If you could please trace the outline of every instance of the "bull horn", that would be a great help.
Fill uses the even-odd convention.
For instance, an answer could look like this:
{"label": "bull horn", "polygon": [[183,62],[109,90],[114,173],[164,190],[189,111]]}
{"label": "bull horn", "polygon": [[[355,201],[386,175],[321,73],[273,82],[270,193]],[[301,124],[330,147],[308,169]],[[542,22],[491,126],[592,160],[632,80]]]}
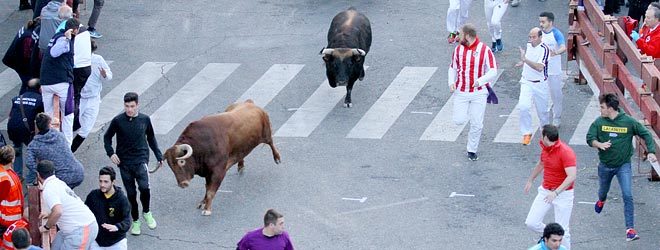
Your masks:
{"label": "bull horn", "polygon": [[184,160],[191,157],[193,152],[193,150],[191,146],[187,144],[182,144],[177,146],[177,152],[181,152],[179,151],[182,150],[186,151],[186,153],[185,155],[180,157],[176,157],[176,160]]}
{"label": "bull horn", "polygon": [[352,51],[353,55],[360,54],[358,55],[365,56],[366,54],[366,52],[364,50],[360,49],[352,49]]}
{"label": "bull horn", "polygon": [[320,53],[320,55],[329,55],[333,53],[334,49],[327,48],[323,49]]}

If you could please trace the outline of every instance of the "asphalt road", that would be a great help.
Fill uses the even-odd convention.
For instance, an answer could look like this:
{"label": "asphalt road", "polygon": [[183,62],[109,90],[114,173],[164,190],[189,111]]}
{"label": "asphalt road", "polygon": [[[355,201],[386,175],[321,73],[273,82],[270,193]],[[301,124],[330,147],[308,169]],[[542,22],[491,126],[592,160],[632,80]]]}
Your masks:
{"label": "asphalt road", "polygon": [[[426,141],[419,138],[451,96],[446,87],[446,71],[453,46],[446,43],[445,19],[448,1],[175,1],[107,1],[97,27],[104,37],[99,40],[99,54],[110,60],[115,79],[104,86],[103,97],[147,62],[173,62],[177,63],[140,96],[140,111],[152,115],[209,63],[234,63],[241,64],[216,88],[208,89],[199,99],[199,104],[184,114],[172,129],[157,137],[162,151],[171,146],[186,125],[204,115],[221,111],[245,92],[276,63],[305,65],[264,108],[270,113],[274,133],[283,126],[325,80],[324,68],[318,53],[326,44],[326,33],[333,15],[353,5],[371,19],[374,42],[365,64],[369,66],[364,81],[357,83],[353,93],[353,108],[345,109],[338,102],[309,136],[274,138],[282,156],[282,164],[274,165],[269,147],[259,146],[247,159],[245,173],[239,176],[234,168],[230,169],[214,202],[212,216],[204,217],[195,207],[204,193],[204,180],[196,176],[188,189],[179,189],[171,171],[165,168],[151,176],[152,209],[158,224],[156,231],[144,228],[141,236],[128,236],[130,249],[233,249],[244,233],[261,225],[264,211],[274,207],[285,215],[286,227],[297,249],[524,249],[534,244],[540,235],[527,230],[524,221],[535,194],[523,195],[524,182],[539,156],[538,132],[531,146],[493,141],[500,130],[506,129],[505,122],[517,103],[520,69],[513,67],[519,57],[516,47],[525,45],[529,28],[538,25],[537,15],[542,11],[554,11],[559,28],[567,35],[567,7],[564,1],[524,1],[518,8],[509,8],[502,22],[505,50],[496,56],[502,73],[496,87],[501,104],[488,106],[480,149],[480,160],[472,163],[465,158],[466,129],[453,141]],[[651,166],[634,162],[634,183],[636,227],[642,239],[627,244],[619,186],[614,183],[604,213],[596,215],[592,205],[578,202],[595,202],[597,188],[596,151],[584,145],[572,145],[578,157],[578,175],[571,228],[573,249],[659,249],[660,233],[657,229],[660,184],[647,182],[644,174]],[[437,68],[380,139],[345,138],[405,67],[433,67]],[[82,198],[97,185],[97,171],[104,165],[111,164],[102,147],[102,131],[91,135],[76,155],[86,167],[86,180],[76,191]],[[593,93],[588,86],[566,81],[565,108],[560,135],[565,142],[572,136]],[[32,14],[16,11],[17,3],[0,2],[0,48],[7,48],[15,32]],[[488,42],[482,1],[473,1],[469,20],[477,26],[482,40]],[[5,119],[9,109],[9,100],[0,102],[0,118]],[[86,20],[91,12],[90,0],[82,18]],[[1,98],[7,100],[19,90],[15,88]],[[568,73],[576,72],[575,63],[566,66]],[[448,197],[454,192],[475,197]],[[553,221],[551,211],[545,222]],[[118,111],[123,103],[116,103]]]}

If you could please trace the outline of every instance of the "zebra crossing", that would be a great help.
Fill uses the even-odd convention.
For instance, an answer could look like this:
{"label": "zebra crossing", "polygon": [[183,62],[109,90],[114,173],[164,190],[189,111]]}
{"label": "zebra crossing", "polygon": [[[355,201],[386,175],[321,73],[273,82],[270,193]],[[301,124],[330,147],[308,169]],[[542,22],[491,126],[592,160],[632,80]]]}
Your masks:
{"label": "zebra crossing", "polygon": [[[359,120],[343,137],[359,139],[382,139],[430,80],[438,71],[438,67],[419,67],[407,66],[402,68],[373,104],[365,103],[369,107]],[[191,122],[182,120],[194,110],[206,108],[202,104],[214,90],[220,87],[242,65],[238,63],[209,63],[193,76],[150,115],[156,135],[166,135],[177,131],[173,131],[178,124]],[[274,137],[309,137],[324,121],[343,99],[346,88],[331,88],[324,79],[300,107],[289,109],[294,111],[280,127],[273,127]],[[103,96],[98,117],[92,132],[97,132],[115,116],[122,111],[123,95],[130,91],[142,94],[163,78],[167,78],[168,72],[176,66],[177,62],[145,62]],[[249,87],[235,101],[253,100],[257,105],[265,107],[284,90],[287,85],[304,70],[305,64],[273,64]],[[419,136],[417,140],[455,142],[465,129],[465,124],[455,125],[450,118],[453,111],[453,97],[450,97]],[[496,143],[519,143],[521,138],[518,123],[519,112],[517,106],[507,115],[499,115],[508,118],[492,141]],[[584,145],[584,140],[589,124],[599,115],[597,99],[592,98],[586,108],[583,116],[574,132],[569,144]],[[4,96],[16,89],[19,78],[13,70],[7,69],[0,73],[0,96]],[[533,126],[538,127],[538,120],[533,113]],[[6,130],[6,118],[0,125],[0,129]]]}

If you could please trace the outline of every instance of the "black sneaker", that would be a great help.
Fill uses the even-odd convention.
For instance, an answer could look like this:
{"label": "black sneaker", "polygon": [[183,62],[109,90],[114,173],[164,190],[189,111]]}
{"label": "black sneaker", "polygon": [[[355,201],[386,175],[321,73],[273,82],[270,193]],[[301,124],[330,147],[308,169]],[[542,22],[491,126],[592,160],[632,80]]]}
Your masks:
{"label": "black sneaker", "polygon": [[21,3],[19,6],[19,11],[25,10],[32,9],[32,6],[28,3]]}
{"label": "black sneaker", "polygon": [[477,161],[478,159],[478,157],[476,153],[472,152],[468,152],[467,155],[468,159],[472,161]]}
{"label": "black sneaker", "polygon": [[491,48],[492,52],[497,52],[497,46],[496,42],[492,42],[492,47]]}

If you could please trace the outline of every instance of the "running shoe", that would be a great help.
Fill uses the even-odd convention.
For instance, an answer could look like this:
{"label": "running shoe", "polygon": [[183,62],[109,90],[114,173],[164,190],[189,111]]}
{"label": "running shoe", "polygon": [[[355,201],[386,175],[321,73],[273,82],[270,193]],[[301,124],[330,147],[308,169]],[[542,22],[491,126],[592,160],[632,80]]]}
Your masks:
{"label": "running shoe", "polygon": [[626,241],[632,241],[636,240],[640,238],[638,234],[637,234],[635,229],[631,228],[628,228],[626,232]]}
{"label": "running shoe", "polygon": [[478,155],[474,152],[468,152],[467,155],[468,159],[472,161],[477,161],[478,159]]}
{"label": "running shoe", "polygon": [[101,38],[103,35],[98,32],[99,31],[94,30],[93,31],[89,31],[90,37],[95,38]]}
{"label": "running shoe", "polygon": [[131,234],[134,235],[140,235],[141,233],[141,222],[138,220],[134,221],[133,220],[132,225],[130,231]]}
{"label": "running shoe", "polygon": [[157,226],[157,224],[151,212],[146,212],[148,213],[143,213],[143,216],[146,222],[148,227],[151,229],[155,229]]}
{"label": "running shoe", "polygon": [[511,1],[511,5],[512,7],[516,7],[520,4],[520,0],[513,0]]}
{"label": "running shoe", "polygon": [[602,201],[598,200],[595,205],[594,208],[596,213],[600,214],[604,206],[604,201]]}
{"label": "running shoe", "polygon": [[496,41],[496,45],[497,51],[503,51],[503,44],[501,40],[502,39],[497,39]]}

